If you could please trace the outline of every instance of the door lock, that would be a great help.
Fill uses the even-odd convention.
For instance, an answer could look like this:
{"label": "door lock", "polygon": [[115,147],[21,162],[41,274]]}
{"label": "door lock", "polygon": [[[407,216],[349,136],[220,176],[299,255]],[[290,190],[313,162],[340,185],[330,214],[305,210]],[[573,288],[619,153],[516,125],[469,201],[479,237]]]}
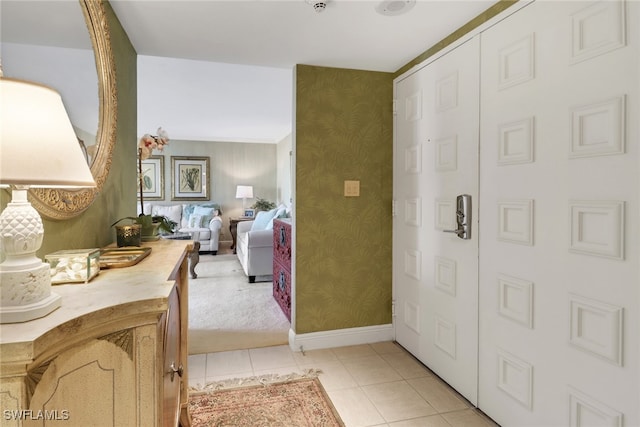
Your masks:
{"label": "door lock", "polygon": [[456,201],[456,218],[457,228],[454,230],[442,230],[445,232],[454,233],[460,238],[466,240],[471,239],[471,196],[467,194],[458,195]]}

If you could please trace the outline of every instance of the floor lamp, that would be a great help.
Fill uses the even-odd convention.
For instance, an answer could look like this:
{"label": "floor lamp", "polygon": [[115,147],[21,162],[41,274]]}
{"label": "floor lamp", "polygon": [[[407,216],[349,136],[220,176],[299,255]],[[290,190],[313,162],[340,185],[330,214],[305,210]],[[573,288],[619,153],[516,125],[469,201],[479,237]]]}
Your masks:
{"label": "floor lamp", "polygon": [[11,186],[12,198],[0,216],[0,228],[1,248],[4,260],[0,265],[0,323],[22,322],[45,316],[60,306],[61,298],[51,291],[50,267],[35,255],[44,239],[44,227],[39,214],[31,205],[27,197],[29,187],[75,188],[80,187],[92,187],[96,185],[60,96],[57,92],[47,87],[24,81],[0,77],[0,186]]}

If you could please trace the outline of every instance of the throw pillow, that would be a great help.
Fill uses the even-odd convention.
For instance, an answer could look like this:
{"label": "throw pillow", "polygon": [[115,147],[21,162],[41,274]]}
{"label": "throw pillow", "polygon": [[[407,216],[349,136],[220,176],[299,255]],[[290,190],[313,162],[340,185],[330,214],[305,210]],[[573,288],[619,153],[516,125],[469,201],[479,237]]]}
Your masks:
{"label": "throw pillow", "polygon": [[194,210],[193,211],[194,214],[207,215],[213,215],[213,213],[215,209],[212,207],[195,206]]}
{"label": "throw pillow", "polygon": [[286,216],[286,207],[282,206],[276,209],[276,212],[269,222],[267,224],[266,228],[268,230],[273,229],[273,221],[278,218],[280,218]]}
{"label": "throw pillow", "polygon": [[191,204],[183,204],[182,207],[182,219],[181,228],[186,228],[188,227],[189,219],[194,210],[196,206],[197,205]]}
{"label": "throw pillow", "polygon": [[193,211],[193,215],[199,215],[203,218],[201,219],[203,228],[204,227],[208,227],[208,225],[211,220],[215,215],[215,209],[211,207],[196,206]]}
{"label": "throw pillow", "polygon": [[181,221],[182,211],[182,207],[179,205],[169,205],[165,206],[161,205],[154,205],[152,209],[152,215],[164,216],[168,218],[172,221],[179,225]]}
{"label": "throw pillow", "polygon": [[267,229],[266,227],[275,215],[278,209],[274,209],[269,211],[261,211],[256,214],[255,220],[254,220],[250,231],[263,230]]}
{"label": "throw pillow", "polygon": [[193,213],[189,218],[188,224],[188,228],[202,228],[203,217],[204,216]]}
{"label": "throw pillow", "polygon": [[217,211],[217,213],[215,213],[215,216],[219,215],[222,213],[219,205],[215,203],[209,203],[205,204],[200,204],[195,206],[200,206],[206,208],[214,208],[214,211]]}

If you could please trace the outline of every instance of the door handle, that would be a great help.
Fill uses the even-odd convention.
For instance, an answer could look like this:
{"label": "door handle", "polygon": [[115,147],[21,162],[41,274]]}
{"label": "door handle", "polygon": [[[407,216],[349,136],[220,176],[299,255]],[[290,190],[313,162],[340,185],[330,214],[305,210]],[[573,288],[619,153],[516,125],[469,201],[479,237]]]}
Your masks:
{"label": "door handle", "polygon": [[183,366],[181,363],[177,368],[174,361],[170,365],[170,370],[166,373],[169,373],[171,382],[173,382],[175,374],[176,374],[180,377],[182,377],[183,373]]}
{"label": "door handle", "polygon": [[442,230],[445,232],[454,233],[460,238],[466,240],[471,239],[471,196],[467,194],[457,195],[456,204],[456,218],[457,228],[454,230]]}

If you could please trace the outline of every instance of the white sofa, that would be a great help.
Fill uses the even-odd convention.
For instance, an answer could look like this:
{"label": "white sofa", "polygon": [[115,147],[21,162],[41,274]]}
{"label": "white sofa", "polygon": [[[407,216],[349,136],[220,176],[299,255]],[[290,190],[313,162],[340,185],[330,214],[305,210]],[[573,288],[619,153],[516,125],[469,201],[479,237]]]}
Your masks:
{"label": "white sofa", "polygon": [[271,281],[273,272],[273,219],[288,216],[290,212],[286,207],[282,206],[270,211],[262,211],[257,213],[256,218],[252,221],[246,221],[238,222],[237,226],[236,253],[246,275],[247,275],[249,283],[253,283],[257,280]]}
{"label": "white sofa", "polygon": [[219,205],[215,203],[209,203],[195,204],[197,203],[183,204],[163,205],[159,204],[145,203],[144,208],[145,214],[158,215],[164,216],[177,223],[176,232],[191,234],[192,240],[200,242],[200,253],[211,253],[216,256],[219,246],[219,242],[222,226],[221,210]]}

